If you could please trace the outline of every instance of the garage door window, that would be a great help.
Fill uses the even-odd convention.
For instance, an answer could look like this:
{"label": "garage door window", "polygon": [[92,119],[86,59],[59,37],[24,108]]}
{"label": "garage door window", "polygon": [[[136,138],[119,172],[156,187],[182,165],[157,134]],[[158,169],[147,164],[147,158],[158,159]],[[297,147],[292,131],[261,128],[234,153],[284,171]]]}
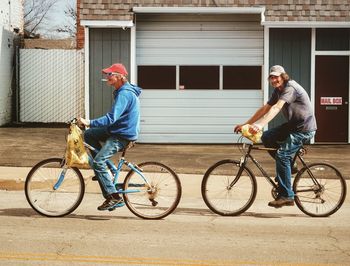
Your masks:
{"label": "garage door window", "polygon": [[[138,66],[138,84],[141,88],[146,89],[176,90],[177,88],[180,90],[261,90],[262,75],[261,66],[183,66],[179,66]],[[177,77],[179,82],[177,85]]]}
{"label": "garage door window", "polygon": [[224,66],[223,69],[223,90],[243,89],[247,90],[256,89],[261,89],[261,66]]}
{"label": "garage door window", "polygon": [[180,66],[180,84],[179,88],[187,90],[197,89],[201,89],[208,90],[214,89],[218,90],[219,88],[220,70],[219,66]]}
{"label": "garage door window", "polygon": [[175,90],[176,88],[176,66],[138,66],[138,86],[144,89],[161,89],[166,90],[170,89]]}

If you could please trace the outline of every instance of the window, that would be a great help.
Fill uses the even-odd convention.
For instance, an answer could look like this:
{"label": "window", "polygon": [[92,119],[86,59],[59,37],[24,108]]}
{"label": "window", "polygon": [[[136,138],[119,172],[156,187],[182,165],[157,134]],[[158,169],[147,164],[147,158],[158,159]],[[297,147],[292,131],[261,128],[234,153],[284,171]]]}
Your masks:
{"label": "window", "polygon": [[[262,71],[261,66],[179,66],[138,66],[138,84],[141,88],[146,89],[176,90],[177,88],[181,90],[236,90],[240,89],[245,90],[260,90],[261,88],[262,76],[261,78]],[[222,77],[222,87],[220,87],[220,77]],[[176,84],[178,74],[179,80],[179,84]],[[222,68],[222,73],[220,72]]]}
{"label": "window", "polygon": [[187,90],[192,89],[203,89],[207,90],[214,89],[219,89],[219,80],[220,76],[219,73],[220,69],[219,66],[180,66],[180,81],[179,88]]}
{"label": "window", "polygon": [[334,51],[345,51],[350,50],[350,41],[349,43],[350,35],[350,29],[346,28],[318,28],[320,29],[316,29],[316,50],[319,51],[327,51],[325,50]]}
{"label": "window", "polygon": [[223,66],[223,90],[238,89],[261,89],[261,66]]}
{"label": "window", "polygon": [[176,90],[176,66],[138,66],[138,85],[143,89],[171,89]]}

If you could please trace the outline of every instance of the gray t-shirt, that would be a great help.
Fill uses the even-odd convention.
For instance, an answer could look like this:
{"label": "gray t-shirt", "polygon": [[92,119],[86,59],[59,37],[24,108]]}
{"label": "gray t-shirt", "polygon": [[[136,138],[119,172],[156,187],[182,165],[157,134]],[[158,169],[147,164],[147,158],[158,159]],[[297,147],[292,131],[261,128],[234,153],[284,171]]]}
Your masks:
{"label": "gray t-shirt", "polygon": [[282,109],[283,114],[288,122],[288,128],[292,131],[302,132],[306,132],[315,131],[317,128],[316,121],[308,94],[306,92],[303,87],[293,80],[289,80],[286,85],[282,92],[276,88],[271,97],[267,103],[272,106],[280,99],[286,102]]}

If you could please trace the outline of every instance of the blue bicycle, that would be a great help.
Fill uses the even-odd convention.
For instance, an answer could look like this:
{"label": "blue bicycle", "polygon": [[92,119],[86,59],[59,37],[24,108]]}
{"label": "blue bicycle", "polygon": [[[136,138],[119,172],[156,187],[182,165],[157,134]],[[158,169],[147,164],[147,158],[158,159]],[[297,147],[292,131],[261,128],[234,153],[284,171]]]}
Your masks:
{"label": "blue bicycle", "polygon": [[[147,162],[136,164],[127,161],[125,157],[127,151],[135,144],[132,142],[123,150],[117,166],[110,160],[106,162],[111,173],[111,177],[117,189],[118,193],[122,194],[125,204],[132,213],[141,218],[148,219],[160,219],[166,217],[174,211],[179,203],[182,192],[181,184],[177,175],[170,167],[158,162]],[[85,184],[83,176],[80,170],[74,167],[70,168],[66,166],[64,158],[49,158],[36,164],[27,175],[25,183],[25,192],[26,198],[31,207],[37,212],[42,215],[50,217],[61,217],[70,214],[79,206],[83,199],[85,192]],[[123,166],[130,168],[124,178],[122,178],[122,170]],[[83,143],[90,150],[97,150],[93,147],[85,143]]]}

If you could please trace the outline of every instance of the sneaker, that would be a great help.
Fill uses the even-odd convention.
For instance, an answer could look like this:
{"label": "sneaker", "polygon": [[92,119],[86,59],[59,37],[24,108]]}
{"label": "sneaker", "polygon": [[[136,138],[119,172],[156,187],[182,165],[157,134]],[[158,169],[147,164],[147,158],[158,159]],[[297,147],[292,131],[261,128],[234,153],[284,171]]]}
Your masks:
{"label": "sneaker", "polygon": [[296,162],[294,162],[294,163],[291,170],[291,174],[296,174],[299,170],[298,171],[298,166]]}
{"label": "sneaker", "polygon": [[103,202],[104,203],[96,208],[101,211],[106,210],[108,210],[123,202],[123,199],[119,196],[116,198],[111,195]]}
{"label": "sneaker", "polygon": [[268,203],[268,206],[276,208],[280,208],[284,206],[294,206],[294,199],[287,198],[281,197]]}
{"label": "sneaker", "polygon": [[108,209],[108,211],[113,211],[118,208],[125,206],[125,202],[122,200],[123,201],[119,203]]}

